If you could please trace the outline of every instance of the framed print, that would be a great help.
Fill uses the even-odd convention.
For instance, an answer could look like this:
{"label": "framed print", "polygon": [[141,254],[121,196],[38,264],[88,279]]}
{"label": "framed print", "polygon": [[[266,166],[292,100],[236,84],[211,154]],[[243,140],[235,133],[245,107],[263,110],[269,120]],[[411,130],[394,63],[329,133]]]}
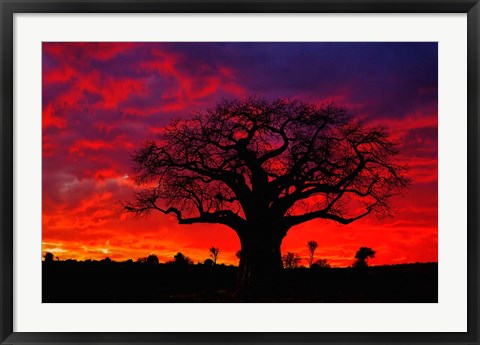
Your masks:
{"label": "framed print", "polygon": [[126,1],[114,2],[2,1],[2,40],[1,269],[1,344],[44,343],[314,343],[318,344],[425,343],[478,344],[478,63],[478,1],[414,1],[210,2]]}

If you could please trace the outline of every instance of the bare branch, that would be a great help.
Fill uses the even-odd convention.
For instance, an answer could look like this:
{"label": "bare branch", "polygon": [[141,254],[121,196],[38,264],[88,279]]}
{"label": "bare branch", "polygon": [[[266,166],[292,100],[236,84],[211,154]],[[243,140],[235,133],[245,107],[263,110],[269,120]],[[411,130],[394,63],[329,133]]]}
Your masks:
{"label": "bare branch", "polygon": [[[323,218],[347,224],[371,214],[382,216],[390,214],[390,201],[393,196],[399,195],[409,182],[405,167],[396,163],[397,144],[391,140],[386,129],[382,127],[370,127],[352,118],[345,109],[329,104],[320,106],[282,99],[270,102],[253,97],[242,100],[221,101],[214,108],[195,113],[188,118],[174,121],[166,127],[157,141],[148,141],[133,155],[135,180],[144,190],[137,192],[134,201],[123,205],[126,211],[140,215],[155,211],[175,215],[180,224],[207,223],[221,223],[240,231],[251,227],[258,230],[258,223],[272,224],[284,232],[294,225],[316,218]],[[349,204],[357,204],[353,209]]]}

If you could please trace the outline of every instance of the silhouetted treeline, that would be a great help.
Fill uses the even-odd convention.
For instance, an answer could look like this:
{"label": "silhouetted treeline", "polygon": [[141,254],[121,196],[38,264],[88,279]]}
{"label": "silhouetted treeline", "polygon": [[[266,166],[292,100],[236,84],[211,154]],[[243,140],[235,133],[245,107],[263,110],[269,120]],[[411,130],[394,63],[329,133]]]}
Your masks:
{"label": "silhouetted treeline", "polygon": [[[235,285],[238,267],[219,264],[193,264],[189,261],[176,260],[170,263],[160,264],[154,259],[137,261],[115,262],[110,260],[94,261],[60,261],[50,260],[43,263],[43,302],[231,302],[243,302],[235,295]],[[416,263],[399,265],[366,267],[362,269],[354,268],[331,268],[318,266],[286,269],[282,272],[282,281],[270,297],[263,297],[262,302],[331,302],[335,303],[348,302],[438,302],[438,263]]]}

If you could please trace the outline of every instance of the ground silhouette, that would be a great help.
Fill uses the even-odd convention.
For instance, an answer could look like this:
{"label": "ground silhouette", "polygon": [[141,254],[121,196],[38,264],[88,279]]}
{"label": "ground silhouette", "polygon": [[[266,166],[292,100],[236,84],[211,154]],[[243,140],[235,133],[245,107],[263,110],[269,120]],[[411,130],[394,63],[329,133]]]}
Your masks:
{"label": "ground silhouette", "polygon": [[423,263],[370,267],[360,270],[353,267],[345,268],[334,268],[313,264],[311,268],[300,267],[283,270],[279,278],[280,283],[269,294],[247,299],[236,292],[236,277],[238,273],[238,267],[221,264],[214,265],[211,259],[205,260],[205,264],[194,264],[178,253],[175,260],[167,263],[158,263],[154,260],[116,262],[111,260],[92,261],[58,260],[43,261],[42,292],[42,303],[104,303],[203,302],[286,302],[360,303],[379,302],[397,303],[402,302],[418,303],[438,302],[437,263]]}

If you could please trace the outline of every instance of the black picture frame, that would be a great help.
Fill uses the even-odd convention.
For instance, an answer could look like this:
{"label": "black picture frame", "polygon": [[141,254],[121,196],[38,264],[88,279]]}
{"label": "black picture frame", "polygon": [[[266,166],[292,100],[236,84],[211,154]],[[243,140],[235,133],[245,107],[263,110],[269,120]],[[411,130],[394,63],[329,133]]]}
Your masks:
{"label": "black picture frame", "polygon": [[[0,0],[1,22],[1,110],[0,205],[1,230],[0,277],[1,281],[0,292],[0,340],[2,344],[191,344],[241,344],[245,343],[256,344],[270,343],[297,344],[306,343],[323,344],[479,344],[479,238],[478,234],[479,156],[479,97],[480,93],[479,56],[480,47],[479,34],[480,0],[266,0],[185,0],[86,0],[82,1],[50,0]],[[426,332],[382,333],[316,333],[171,333],[23,333],[13,332],[13,228],[13,182],[15,178],[13,168],[14,149],[13,144],[13,18],[15,13],[150,13],[342,13],[467,13],[468,69],[468,211],[468,286],[467,333],[430,333]]]}

